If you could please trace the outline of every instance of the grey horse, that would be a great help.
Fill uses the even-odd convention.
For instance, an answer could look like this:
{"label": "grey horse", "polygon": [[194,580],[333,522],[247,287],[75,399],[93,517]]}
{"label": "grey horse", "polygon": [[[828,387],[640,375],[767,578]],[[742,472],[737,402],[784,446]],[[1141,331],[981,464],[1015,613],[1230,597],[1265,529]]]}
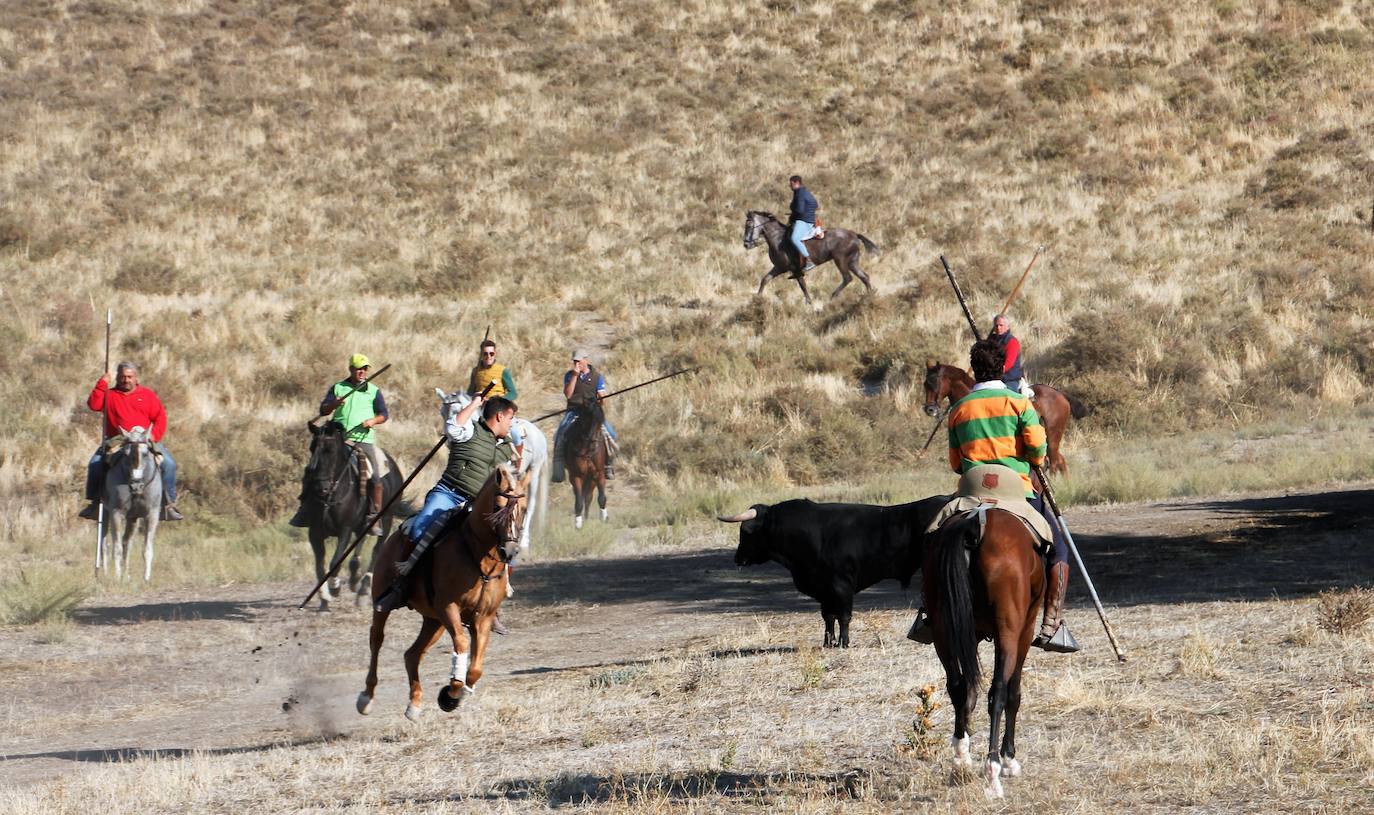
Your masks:
{"label": "grey horse", "polygon": [[[746,212],[744,246],[746,250],[754,248],[761,239],[767,243],[772,267],[761,279],[757,294],[762,294],[766,282],[787,271],[797,282],[808,304],[813,304],[804,280],[797,252],[788,239],[786,226],[771,213],[759,211]],[[859,259],[865,248],[873,254],[881,253],[879,247],[864,235],[841,228],[825,229],[825,237],[811,239],[806,242],[812,261],[818,266],[833,260],[842,277],[841,284],[830,294],[833,299],[857,276],[871,294],[874,290],[868,276],[859,266]]]}
{"label": "grey horse", "polygon": [[153,453],[153,445],[148,428],[136,427],[131,430],[120,429],[120,447],[113,455],[105,476],[103,497],[108,523],[105,529],[107,551],[113,556],[105,560],[107,570],[109,561],[113,560],[117,579],[125,577],[129,572],[128,562],[131,550],[130,541],[137,523],[142,520],[144,530],[144,582],[150,581],[154,552],[154,542],[162,505],[162,484],[159,465]]}

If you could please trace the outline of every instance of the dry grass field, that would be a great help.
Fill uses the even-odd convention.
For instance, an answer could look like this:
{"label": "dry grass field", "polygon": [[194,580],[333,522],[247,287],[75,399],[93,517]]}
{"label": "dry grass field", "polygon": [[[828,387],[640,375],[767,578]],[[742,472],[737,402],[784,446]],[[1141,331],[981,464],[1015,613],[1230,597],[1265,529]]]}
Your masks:
{"label": "dry grass field", "polygon": [[[595,640],[594,613],[549,588],[578,557],[594,565],[662,556],[726,559],[714,512],[797,495],[889,503],[949,489],[939,455],[917,458],[930,424],[920,410],[923,361],[960,359],[970,339],[935,258],[952,260],[984,330],[1037,245],[1048,247],[1012,312],[1032,377],[1071,390],[1095,410],[1070,432],[1064,497],[1105,529],[1123,502],[1260,493],[1373,478],[1374,222],[1374,6],[1353,0],[839,2],[576,0],[7,0],[0,7],[0,367],[13,392],[0,420],[0,639],[17,658],[0,660],[10,754],[68,751],[31,744],[144,709],[135,689],[56,678],[115,675],[129,653],[148,661],[138,674],[200,706],[217,704],[206,678],[160,679],[161,637],[179,662],[214,672],[200,639],[228,648],[307,625],[314,660],[354,679],[360,616],[297,622],[280,608],[309,570],[307,545],[286,526],[307,441],[301,426],[354,350],[394,366],[380,382],[394,411],[380,438],[405,466],[417,462],[437,427],[431,389],[461,385],[488,324],[516,372],[525,415],[552,409],[571,347],[591,346],[616,388],[692,364],[700,373],[617,399],[609,409],[625,444],[609,525],[571,532],[563,489],[535,551],[526,630],[500,647],[507,664],[541,667],[522,643],[567,647],[565,611]],[[389,723],[343,733],[301,722],[211,743],[156,735],[181,713],[59,761],[69,770],[0,797],[0,810],[538,809],[583,801],[626,810],[979,808],[976,785],[950,785],[911,723],[917,689],[937,679],[931,659],[898,641],[910,598],[881,593],[863,648],[842,655],[812,651],[815,615],[783,585],[754,607],[662,600],[683,630],[591,647],[594,659],[561,658],[566,670],[495,678],[479,706],[417,733]],[[1034,659],[1029,694],[1049,705],[1027,722],[1031,769],[1012,807],[1063,810],[1321,811],[1371,808],[1369,628],[1332,633],[1316,626],[1370,583],[1368,558],[1283,592],[1269,573],[1227,560],[1249,584],[1243,594],[1171,593],[1166,556],[1140,586],[1121,574],[1106,580],[1141,651],[1124,673],[1095,649],[1077,661]],[[91,526],[76,519],[83,468],[100,432],[83,399],[100,373],[104,309],[115,309],[114,357],[135,360],[168,407],[188,523],[163,527],[152,587],[91,581]],[[786,279],[753,296],[768,260],[740,245],[745,210],[786,211],[788,174],[804,174],[829,223],[861,230],[884,249],[865,262],[879,293],[850,290],[812,312]],[[465,732],[520,723],[488,756],[469,757]],[[52,688],[119,700],[116,713],[64,707]],[[110,767],[105,759],[166,745],[200,751]],[[1178,529],[1165,554],[1201,568],[1210,563]],[[1336,565],[1361,532],[1321,530]],[[830,265],[812,274],[812,291],[827,292],[838,278]],[[1236,525],[1267,511],[1234,496]],[[273,693],[303,666],[276,661]],[[1119,548],[1105,547],[1095,561],[1111,576]],[[461,754],[456,781],[433,769]],[[194,614],[194,597],[231,613]]]}

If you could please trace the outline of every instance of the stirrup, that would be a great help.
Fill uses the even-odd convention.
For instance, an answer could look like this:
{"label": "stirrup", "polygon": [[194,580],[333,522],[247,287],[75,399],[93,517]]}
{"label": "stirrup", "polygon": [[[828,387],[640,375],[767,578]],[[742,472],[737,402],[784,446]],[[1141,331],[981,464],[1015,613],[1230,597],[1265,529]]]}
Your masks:
{"label": "stirrup", "polygon": [[928,615],[924,609],[919,609],[916,617],[906,635],[908,639],[921,644],[932,645],[934,640],[933,628],[930,624]]}
{"label": "stirrup", "polygon": [[1073,653],[1080,650],[1080,646],[1066,624],[1062,621],[1052,637],[1046,638],[1043,634],[1037,635],[1032,645],[1048,652],[1063,653]]}
{"label": "stirrup", "polygon": [[374,613],[384,613],[394,611],[407,605],[403,590],[399,587],[403,579],[397,578],[374,603]]}

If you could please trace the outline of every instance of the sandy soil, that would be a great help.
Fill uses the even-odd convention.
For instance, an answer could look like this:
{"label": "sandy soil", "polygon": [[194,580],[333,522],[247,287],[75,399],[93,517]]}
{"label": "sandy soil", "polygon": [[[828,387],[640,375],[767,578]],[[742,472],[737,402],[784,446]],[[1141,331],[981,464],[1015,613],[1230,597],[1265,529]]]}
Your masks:
{"label": "sandy soil", "polygon": [[[401,653],[418,625],[409,613],[392,616],[377,707],[388,715],[357,716],[351,705],[365,674],[367,613],[347,607],[328,615],[294,609],[310,583],[231,586],[203,593],[169,592],[129,600],[108,596],[78,611],[75,629],[62,643],[40,644],[33,629],[0,628],[0,785],[25,784],[79,774],[87,765],[129,760],[152,752],[165,755],[238,753],[329,739],[379,737],[405,705]],[[1374,571],[1374,548],[1364,545],[1365,531],[1374,520],[1374,484],[1332,491],[1219,498],[1076,510],[1071,517],[1078,543],[1105,603],[1129,619],[1130,607],[1296,598],[1367,582]],[[503,611],[513,634],[497,640],[489,653],[486,683],[517,683],[564,670],[660,658],[713,641],[722,629],[765,613],[813,621],[817,643],[822,627],[816,604],[799,595],[780,566],[736,570],[729,550],[711,549],[635,557],[528,563],[516,572],[517,593]],[[917,599],[890,581],[859,595],[855,630],[863,632],[866,613],[881,608],[895,624]],[[1099,650],[1088,658],[1110,660],[1081,579],[1074,577],[1071,618]],[[421,668],[427,688],[438,684],[447,671],[446,646],[441,644]],[[1156,635],[1118,623],[1118,632],[1127,651]]]}

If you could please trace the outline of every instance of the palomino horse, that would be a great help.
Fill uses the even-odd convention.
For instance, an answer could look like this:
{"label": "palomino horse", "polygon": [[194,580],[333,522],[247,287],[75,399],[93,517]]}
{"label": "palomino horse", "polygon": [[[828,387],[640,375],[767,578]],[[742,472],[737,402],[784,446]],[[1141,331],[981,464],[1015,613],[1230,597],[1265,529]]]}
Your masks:
{"label": "palomino horse", "polygon": [[566,431],[563,452],[568,479],[574,494],[574,524],[577,529],[582,528],[585,511],[589,508],[593,488],[595,488],[602,522],[608,520],[608,513],[606,508],[605,473],[607,454],[606,441],[604,437],[604,414],[599,402],[595,402],[581,410]]}
{"label": "palomino horse", "polygon": [[[1082,419],[1092,411],[1080,401],[1064,392],[1044,384],[1036,384],[1031,387],[1035,395],[1031,401],[1046,431],[1049,471],[1068,475],[1068,466],[1061,452],[1061,443],[1069,418]],[[925,401],[924,412],[931,417],[939,415],[940,403],[947,398],[953,403],[961,399],[971,391],[975,383],[971,375],[962,368],[927,360],[927,370],[924,382]]]}
{"label": "palomino horse", "polygon": [[[977,649],[980,637],[992,638],[995,651],[994,672],[988,696],[990,731],[985,771],[989,795],[1002,797],[1001,777],[1019,776],[1021,768],[1015,757],[1014,733],[1021,700],[1020,687],[1023,666],[1035,631],[1045,586],[1043,559],[1035,550],[1035,536],[1008,510],[980,509],[953,519],[932,535],[924,557],[923,588],[934,636],[934,646],[945,670],[955,718],[951,742],[956,763],[971,768],[969,725],[976,704],[981,672]],[[999,750],[998,738],[1003,712],[1007,718]],[[981,535],[978,513],[986,511],[986,523]]]}
{"label": "palomino horse", "polygon": [[[364,536],[371,511],[365,480],[361,479],[359,458],[344,437],[344,427],[332,421],[319,428],[308,424],[312,434],[311,455],[306,471],[303,503],[309,517],[308,536],[314,555],[317,580],[323,580],[327,571],[335,565],[352,540]],[[361,605],[369,595],[372,579],[371,559],[366,572],[361,573],[362,546],[354,551],[349,563],[349,588],[355,591],[355,605]],[[400,489],[402,478],[398,464],[386,453],[387,472],[381,475],[384,505]],[[320,610],[328,612],[335,593],[341,590],[340,579],[336,576],[320,589]],[[382,534],[373,545],[374,556],[379,544],[389,532],[396,507],[379,521]],[[325,564],[326,541],[327,537],[337,537],[337,544],[329,564]]]}
{"label": "palomino horse", "polygon": [[[483,660],[497,613],[507,595],[509,563],[518,554],[522,522],[527,504],[527,489],[533,474],[518,475],[511,464],[500,464],[473,500],[460,528],[448,530],[432,549],[408,584],[407,603],[424,618],[418,636],[404,655],[411,699],[404,715],[413,722],[419,719],[423,695],[419,675],[419,661],[445,630],[453,643],[451,677],[438,693],[438,706],[449,713],[470,693],[483,674]],[[377,666],[389,612],[373,612],[370,636],[370,662],[364,688],[357,700],[358,713],[369,714],[378,681]],[[396,576],[396,562],[405,559],[405,534],[399,531],[384,543],[378,553],[378,580],[372,591],[378,597]]]}
{"label": "palomino horse", "polygon": [[[520,546],[521,550],[529,550],[532,528],[541,529],[546,520],[547,500],[549,488],[549,447],[546,435],[534,424],[524,419],[516,418],[511,428],[520,435],[523,443],[523,450],[519,474],[532,473],[528,490],[528,504],[530,511],[526,513],[522,527]],[[448,394],[439,388],[434,389],[440,401],[440,413],[445,423],[453,413],[461,410],[472,398],[458,389]]]}
{"label": "palomino horse", "polygon": [[[153,453],[153,444],[148,428],[136,427],[131,430],[120,429],[120,448],[113,454],[105,478],[103,499],[109,521],[104,533],[107,541],[113,544],[112,556],[117,579],[129,575],[129,559],[132,548],[130,540],[137,522],[142,521],[144,532],[144,581],[150,581],[154,550],[154,541],[162,506],[162,483],[159,465]],[[110,558],[105,559],[107,569]]]}
{"label": "palomino horse", "polygon": [[[768,280],[789,271],[800,286],[807,304],[812,303],[801,269],[800,259],[787,234],[787,227],[769,212],[750,211],[745,214],[744,246],[746,250],[754,248],[761,238],[767,243],[772,267],[761,279],[758,291],[760,296]],[[841,283],[831,294],[832,299],[857,276],[870,293],[874,290],[867,274],[860,268],[859,260],[864,248],[875,254],[881,253],[879,247],[864,235],[841,228],[825,229],[825,237],[806,241],[812,262],[818,266],[833,260],[842,277]]]}

